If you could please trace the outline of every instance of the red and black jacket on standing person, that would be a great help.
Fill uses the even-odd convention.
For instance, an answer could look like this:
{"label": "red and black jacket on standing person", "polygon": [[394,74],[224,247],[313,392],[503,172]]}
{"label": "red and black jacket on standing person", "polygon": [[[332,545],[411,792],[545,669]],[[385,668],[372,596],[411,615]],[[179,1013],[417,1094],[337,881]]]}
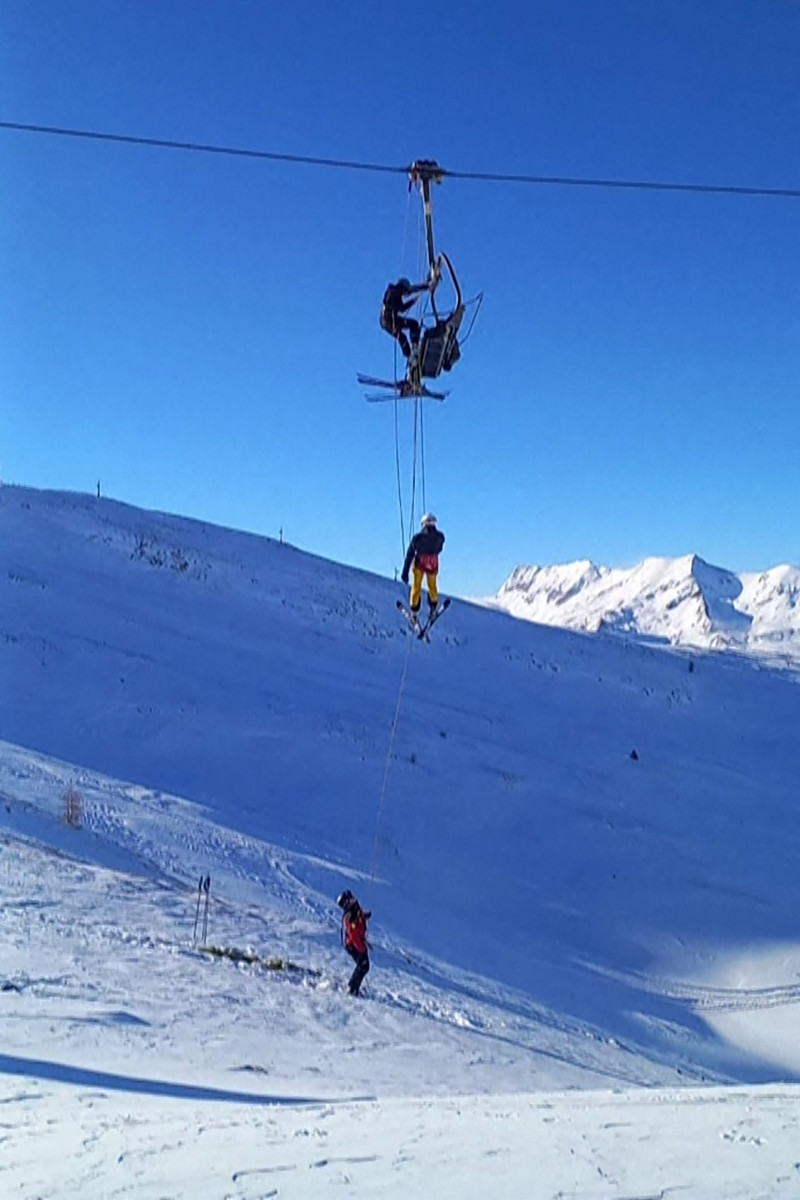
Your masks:
{"label": "red and black jacket on standing person", "polygon": [[346,910],[343,916],[343,923],[345,947],[354,950],[360,955],[367,954],[368,950],[367,935],[367,922],[371,916],[371,912],[366,912],[360,908],[358,901],[354,900],[350,908]]}
{"label": "red and black jacket on standing person", "polygon": [[337,903],[343,911],[342,922],[342,932],[345,949],[354,960],[356,965],[348,984],[348,990],[351,995],[358,996],[362,982],[370,969],[369,952],[367,937],[367,923],[372,913],[363,910],[355,897],[349,891],[345,891],[337,898]]}

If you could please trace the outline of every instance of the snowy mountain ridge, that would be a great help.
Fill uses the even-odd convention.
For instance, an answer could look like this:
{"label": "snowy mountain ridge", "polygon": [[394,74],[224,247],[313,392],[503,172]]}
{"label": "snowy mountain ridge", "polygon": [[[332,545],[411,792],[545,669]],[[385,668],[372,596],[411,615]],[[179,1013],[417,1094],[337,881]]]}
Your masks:
{"label": "snowy mountain ridge", "polygon": [[796,660],[800,654],[800,568],[784,564],[759,573],[736,573],[708,563],[694,553],[677,558],[649,557],[630,569],[599,566],[587,560],[552,566],[518,566],[487,604],[533,622],[587,632],[617,634],[712,650],[729,649]]}

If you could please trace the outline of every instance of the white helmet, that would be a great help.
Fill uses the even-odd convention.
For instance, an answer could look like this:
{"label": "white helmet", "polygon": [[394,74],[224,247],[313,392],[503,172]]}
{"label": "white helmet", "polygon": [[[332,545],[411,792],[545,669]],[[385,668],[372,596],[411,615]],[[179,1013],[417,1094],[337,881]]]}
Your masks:
{"label": "white helmet", "polygon": [[422,518],[421,524],[423,528],[427,526],[436,526],[437,522],[436,516],[432,513],[428,511]]}

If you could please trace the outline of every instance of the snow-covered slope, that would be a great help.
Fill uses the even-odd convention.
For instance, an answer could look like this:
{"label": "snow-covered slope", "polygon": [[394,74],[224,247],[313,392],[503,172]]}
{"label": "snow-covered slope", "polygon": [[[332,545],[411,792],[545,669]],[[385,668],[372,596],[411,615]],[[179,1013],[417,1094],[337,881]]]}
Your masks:
{"label": "snow-covered slope", "polygon": [[[3,487],[0,492],[0,859],[3,899],[0,1095],[21,1113],[0,1164],[0,1191],[25,1197],[122,1194],[136,1182],[137,1196],[316,1195],[322,1185],[352,1183],[352,1195],[470,1195],[504,1195],[626,1196],[682,1187],[685,1195],[731,1197],[796,1172],[789,1147],[800,1122],[797,1092],[757,1084],[797,1078],[800,955],[797,797],[798,676],[732,655],[677,652],[533,625],[456,601],[425,647],[398,624],[392,583],[259,538],[84,496]],[[373,910],[373,965],[362,1006],[348,1001],[333,897],[346,884]],[[212,876],[208,942],[258,955],[251,964],[200,954],[191,938],[204,875]],[[563,1089],[600,1090],[634,1085],[668,1088],[647,1098],[575,1102]],[[703,1093],[721,1110],[716,1123],[679,1086],[738,1082],[747,1091]],[[81,829],[64,826],[64,792],[72,784],[81,795]],[[78,1122],[80,1151],[61,1191],[52,1173],[69,1158]],[[761,1123],[747,1115],[761,1096]],[[698,1143],[687,1150],[687,1121]]]}
{"label": "snow-covered slope", "polygon": [[518,566],[496,595],[486,603],[535,622],[595,633],[601,631],[712,649],[731,649],[800,659],[800,568],[782,565],[759,574],[736,574],[705,562],[694,554],[677,559],[649,558],[631,569],[613,569],[582,561],[553,567]]}

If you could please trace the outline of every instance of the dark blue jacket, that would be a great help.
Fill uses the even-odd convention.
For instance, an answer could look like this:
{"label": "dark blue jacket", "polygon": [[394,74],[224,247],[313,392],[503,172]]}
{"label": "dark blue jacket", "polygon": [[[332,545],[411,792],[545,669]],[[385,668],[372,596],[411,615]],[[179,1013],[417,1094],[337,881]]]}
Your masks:
{"label": "dark blue jacket", "polygon": [[408,549],[401,576],[404,582],[407,582],[412,561],[421,569],[430,573],[438,573],[438,556],[441,552],[445,541],[445,536],[440,530],[433,526],[428,526],[413,536]]}

